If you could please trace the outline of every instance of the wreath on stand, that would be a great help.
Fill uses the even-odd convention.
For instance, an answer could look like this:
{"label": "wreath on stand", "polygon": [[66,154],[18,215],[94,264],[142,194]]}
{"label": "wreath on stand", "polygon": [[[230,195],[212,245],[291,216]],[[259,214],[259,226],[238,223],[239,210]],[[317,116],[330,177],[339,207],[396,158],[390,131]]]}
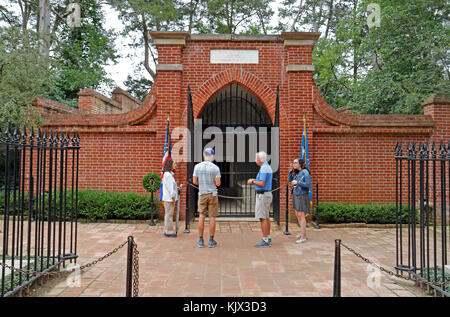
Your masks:
{"label": "wreath on stand", "polygon": [[153,193],[160,189],[161,179],[161,178],[157,173],[151,172],[144,176],[143,181],[143,188],[148,192]]}
{"label": "wreath on stand", "polygon": [[[144,176],[143,181],[143,187],[146,191],[151,193],[152,201],[152,209],[156,206],[153,203],[154,199],[153,198],[153,193],[160,189],[161,179],[161,178],[157,173],[151,172]],[[151,213],[151,221],[150,225],[154,226],[153,217],[154,215],[157,211],[156,207],[154,211],[152,210]]]}

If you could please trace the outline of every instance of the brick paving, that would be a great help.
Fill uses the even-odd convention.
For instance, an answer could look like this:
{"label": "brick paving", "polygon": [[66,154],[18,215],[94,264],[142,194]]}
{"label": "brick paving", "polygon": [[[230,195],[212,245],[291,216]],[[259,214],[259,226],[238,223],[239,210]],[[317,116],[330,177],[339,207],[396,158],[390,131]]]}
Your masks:
{"label": "brick paving", "polygon": [[[295,244],[295,234],[299,232],[296,223],[290,226],[291,236],[283,236],[284,229],[272,225],[273,246],[269,248],[256,248],[252,246],[261,238],[258,222],[218,222],[216,237],[218,248],[196,248],[197,236],[196,223],[191,224],[191,234],[180,233],[177,239],[163,237],[161,224],[152,227],[147,224],[79,223],[78,263],[83,264],[101,256],[126,240],[128,235],[134,235],[139,251],[139,296],[199,297],[204,296],[225,297],[316,296],[332,296],[333,281],[334,239],[341,239],[345,244],[387,268],[392,269],[395,259],[395,229],[351,228],[323,228],[319,230],[309,227],[307,233],[309,241],[299,245]],[[85,296],[125,296],[126,249],[124,248],[110,258],[82,272],[79,286],[69,287],[67,281],[61,278],[48,281],[30,296]],[[347,297],[402,297],[427,296],[424,291],[409,281],[405,281],[382,274],[378,286],[371,277],[377,274],[358,258],[342,247],[342,282],[341,295]],[[206,224],[204,237],[208,237],[208,228]]]}

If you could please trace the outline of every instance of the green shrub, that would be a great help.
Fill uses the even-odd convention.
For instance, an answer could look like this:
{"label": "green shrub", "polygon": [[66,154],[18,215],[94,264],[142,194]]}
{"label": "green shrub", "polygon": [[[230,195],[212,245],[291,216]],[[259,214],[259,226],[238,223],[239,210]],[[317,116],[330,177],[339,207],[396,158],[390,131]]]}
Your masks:
{"label": "green shrub", "polygon": [[[392,224],[396,223],[396,208],[395,204],[360,204],[362,205],[355,204],[327,202],[319,203],[319,221],[323,223],[361,223]],[[408,223],[408,206],[402,206],[401,219],[402,223]],[[416,222],[419,222],[419,210],[416,210]],[[316,209],[314,207],[313,220],[316,220]]]}
{"label": "green shrub", "polygon": [[[80,190],[78,193],[78,218],[93,220],[102,219],[129,219],[138,220],[151,218],[151,213],[158,215],[158,203],[155,197],[152,204],[150,195],[140,195],[136,193],[129,192],[105,192],[94,190]],[[56,219],[59,219],[59,214],[60,196],[59,192],[52,192],[52,205],[56,207],[56,214],[52,216]],[[68,190],[66,198],[66,219],[70,219],[72,207],[71,194],[71,190]],[[49,196],[46,192],[44,195],[44,219],[47,219],[49,206]],[[4,215],[4,209],[5,193],[0,191],[0,215]],[[29,208],[29,197],[27,192],[24,196],[24,215],[27,216]],[[14,200],[12,193],[10,194],[10,210],[12,211]],[[18,203],[19,200],[17,196],[16,205],[16,209],[18,213],[21,207]],[[73,207],[73,215],[75,212],[75,201]],[[31,208],[35,209],[35,202]]]}

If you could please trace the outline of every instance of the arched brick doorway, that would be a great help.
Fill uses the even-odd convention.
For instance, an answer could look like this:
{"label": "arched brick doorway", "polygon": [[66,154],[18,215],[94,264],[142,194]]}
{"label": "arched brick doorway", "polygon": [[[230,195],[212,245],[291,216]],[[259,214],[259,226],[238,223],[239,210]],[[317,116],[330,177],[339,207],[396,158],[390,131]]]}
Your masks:
{"label": "arched brick doorway", "polygon": [[[195,138],[193,142],[201,142],[201,149],[208,147],[213,147],[216,153],[215,162],[220,168],[222,177],[222,183],[219,189],[219,217],[254,217],[255,194],[253,186],[247,184],[247,179],[256,177],[259,168],[254,161],[256,152],[264,151],[270,155],[276,151],[278,156],[279,146],[278,140],[272,140],[272,129],[274,125],[269,114],[260,98],[244,86],[237,82],[233,82],[217,90],[201,109],[195,122],[201,127],[202,135]],[[271,217],[279,213],[279,196],[276,194],[271,212]],[[196,201],[197,193],[196,189],[192,194],[192,199]],[[193,163],[197,163],[202,160],[198,156]]]}

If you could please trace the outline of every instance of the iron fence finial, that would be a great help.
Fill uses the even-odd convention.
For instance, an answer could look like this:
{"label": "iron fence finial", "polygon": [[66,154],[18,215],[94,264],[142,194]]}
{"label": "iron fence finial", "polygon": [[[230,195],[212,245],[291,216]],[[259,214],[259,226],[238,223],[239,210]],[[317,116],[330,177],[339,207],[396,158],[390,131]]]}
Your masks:
{"label": "iron fence finial", "polygon": [[450,138],[448,141],[447,153],[449,158],[450,158]]}
{"label": "iron fence finial", "polygon": [[17,125],[16,125],[14,130],[13,137],[13,142],[14,144],[18,144],[20,140],[20,138],[19,129]]}
{"label": "iron fence finial", "polygon": [[37,135],[36,140],[37,138],[37,144],[39,147],[42,143],[42,135],[40,127],[38,127]]}
{"label": "iron fence finial", "polygon": [[425,153],[424,144],[421,142],[420,141],[419,148],[419,158],[422,159],[424,158]]}
{"label": "iron fence finial", "polygon": [[441,138],[440,143],[440,149],[439,151],[441,158],[445,158],[446,154],[446,149],[443,141]]}
{"label": "iron fence finial", "polygon": [[32,125],[31,127],[29,139],[29,143],[30,145],[34,145],[34,128]]}
{"label": "iron fence finial", "polygon": [[11,129],[11,125],[9,121],[6,129],[5,132],[5,141],[6,143],[10,142],[11,139],[11,135],[10,131]]}
{"label": "iron fence finial", "polygon": [[47,144],[47,129],[43,129],[45,130],[42,132],[42,142],[41,142],[45,147]]}

